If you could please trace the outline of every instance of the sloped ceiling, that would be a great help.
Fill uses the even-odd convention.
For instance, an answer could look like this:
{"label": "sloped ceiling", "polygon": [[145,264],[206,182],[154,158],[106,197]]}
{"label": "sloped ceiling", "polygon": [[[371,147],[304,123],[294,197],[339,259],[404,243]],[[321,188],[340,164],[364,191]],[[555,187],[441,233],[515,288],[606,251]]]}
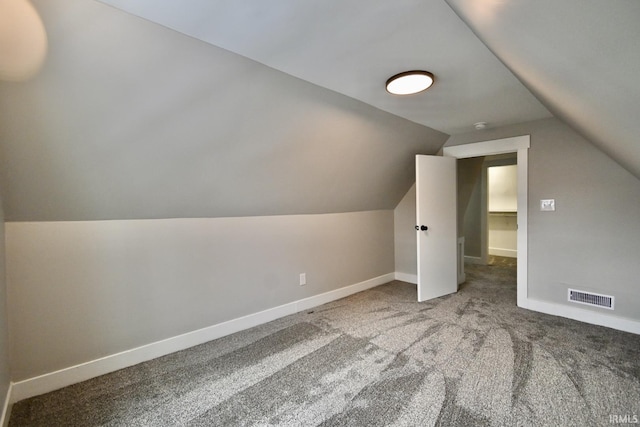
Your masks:
{"label": "sloped ceiling", "polygon": [[[473,124],[482,120],[498,126],[549,117],[549,113],[471,31],[443,0],[401,0],[368,2],[360,0],[303,1],[297,0],[182,0],[99,0],[135,15],[244,56],[283,72],[362,101],[383,110],[449,134],[472,131]],[[436,75],[436,83],[427,93],[409,97],[390,96],[384,89],[385,81],[394,74],[412,69],[427,69]]]}
{"label": "sloped ceiling", "polygon": [[564,0],[507,1],[497,0],[446,0],[450,5],[478,36],[549,110],[595,144],[640,179],[640,32],[640,1]]}
{"label": "sloped ceiling", "polygon": [[48,31],[50,51],[43,69],[35,79],[24,83],[0,83],[0,158],[5,219],[12,221],[38,221],[237,216],[339,212],[394,208],[412,183],[415,153],[435,153],[445,142],[447,135],[275,70],[244,57],[200,41],[91,0],[34,1]]}
{"label": "sloped ceiling", "polygon": [[[640,151],[632,136],[640,134],[638,86],[635,82],[640,60],[633,47],[640,38],[635,24],[640,19],[637,2],[453,0],[400,0],[392,2],[332,1],[136,0],[33,0],[47,29],[50,50],[43,71],[27,83],[0,83],[0,175],[6,219],[20,221],[232,216],[339,212],[393,208],[412,184],[414,153],[435,154],[450,134],[468,132],[478,120],[497,126],[550,117],[550,110],[593,141],[633,173],[640,177]],[[390,96],[384,89],[384,81],[392,74],[417,67],[436,73],[436,85],[425,93],[405,98]],[[593,80],[590,69],[606,79]]]}
{"label": "sloped ceiling", "polygon": [[[640,73],[640,57],[637,47],[640,41],[640,2],[620,0],[530,0],[518,1],[496,0],[403,0],[362,4],[361,0],[346,0],[338,2],[303,2],[288,0],[264,3],[259,0],[246,0],[240,8],[233,1],[190,0],[178,3],[168,0],[101,0],[137,15],[246,56],[306,80],[361,100],[382,109],[450,134],[468,132],[474,122],[485,121],[497,126],[546,117],[548,113],[537,100],[640,179],[640,87],[637,77]],[[436,73],[438,84],[427,96],[408,99],[391,98],[376,89],[390,74],[412,68],[426,68]],[[482,44],[486,45],[513,74],[495,63]],[[524,85],[517,84],[514,74]],[[533,99],[524,87],[538,99]]]}

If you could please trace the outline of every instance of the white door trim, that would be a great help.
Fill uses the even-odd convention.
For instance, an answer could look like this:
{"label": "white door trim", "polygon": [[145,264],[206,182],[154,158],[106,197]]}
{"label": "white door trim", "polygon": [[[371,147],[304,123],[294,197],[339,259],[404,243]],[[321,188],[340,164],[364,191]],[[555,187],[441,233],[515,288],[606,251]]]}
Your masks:
{"label": "white door trim", "polygon": [[457,159],[517,152],[518,180],[518,207],[517,220],[518,224],[517,239],[517,305],[524,308],[528,306],[527,286],[528,272],[528,247],[527,240],[528,234],[527,230],[528,222],[528,150],[530,146],[530,135],[524,135],[513,137],[448,147],[444,147],[443,156],[458,158]]}
{"label": "white door trim", "polygon": [[450,157],[459,158],[466,158],[500,154],[516,152],[520,149],[526,149],[530,148],[530,135],[524,135],[520,136],[465,144],[443,148],[444,155]]}

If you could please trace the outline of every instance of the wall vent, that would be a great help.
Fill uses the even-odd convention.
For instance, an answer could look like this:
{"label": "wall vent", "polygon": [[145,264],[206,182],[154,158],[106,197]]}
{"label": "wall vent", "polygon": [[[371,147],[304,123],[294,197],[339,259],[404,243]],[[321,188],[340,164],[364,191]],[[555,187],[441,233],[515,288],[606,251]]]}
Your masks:
{"label": "wall vent", "polygon": [[572,302],[605,308],[613,310],[614,308],[614,297],[605,295],[571,289],[568,289],[568,300]]}

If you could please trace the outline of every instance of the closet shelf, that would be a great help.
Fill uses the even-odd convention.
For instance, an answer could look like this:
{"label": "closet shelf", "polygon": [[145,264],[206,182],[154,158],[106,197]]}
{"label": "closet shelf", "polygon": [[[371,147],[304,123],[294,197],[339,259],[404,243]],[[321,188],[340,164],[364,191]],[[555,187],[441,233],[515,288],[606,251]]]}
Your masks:
{"label": "closet shelf", "polygon": [[517,216],[517,211],[489,211],[489,215],[500,216]]}

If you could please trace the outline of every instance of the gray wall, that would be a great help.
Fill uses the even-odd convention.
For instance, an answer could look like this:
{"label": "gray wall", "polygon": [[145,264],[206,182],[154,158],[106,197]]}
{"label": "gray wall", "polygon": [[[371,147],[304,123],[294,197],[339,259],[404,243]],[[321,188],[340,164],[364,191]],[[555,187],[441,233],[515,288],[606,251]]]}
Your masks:
{"label": "gray wall", "polygon": [[[306,297],[363,281],[394,271],[393,211],[414,180],[414,154],[437,152],[448,136],[234,54],[91,0],[34,1],[48,32],[50,51],[40,75],[25,83],[0,82],[0,179],[7,223],[7,291],[13,380],[26,379]],[[298,273],[307,272],[308,286],[298,287]]]}
{"label": "gray wall", "polygon": [[2,208],[2,201],[0,198],[0,406],[5,402],[9,389],[11,377],[10,373],[9,354],[8,326],[7,303],[6,269],[5,264],[5,231],[4,214]]}
{"label": "gray wall", "polygon": [[466,0],[445,0],[473,32],[549,111],[590,140],[640,179],[640,151],[637,146],[640,133],[640,93],[637,80],[640,73],[640,55],[626,53],[636,51],[640,35],[640,1],[616,1],[612,2],[572,0],[542,2],[518,1],[499,2],[499,12],[488,19],[487,7],[478,7],[478,2]]}
{"label": "gray wall", "polygon": [[417,275],[417,236],[414,227],[416,224],[416,188],[415,183],[404,196],[394,211],[394,221],[395,269],[396,272],[412,275]]}
{"label": "gray wall", "polygon": [[482,156],[477,158],[461,159],[457,160],[458,196],[458,236],[465,236],[465,256],[470,256],[480,258],[482,254],[482,245],[481,234],[482,226],[481,222],[482,216],[481,212],[483,204],[481,199],[482,195],[481,181],[482,167],[484,159]]}
{"label": "gray wall", "polygon": [[0,181],[3,185],[7,221],[50,221],[251,216],[363,211],[395,208],[414,180],[414,153],[434,153],[445,143],[446,135],[242,57],[94,1],[86,0],[35,1],[47,29],[51,51],[39,76],[26,83],[0,82]]}
{"label": "gray wall", "polygon": [[[458,174],[458,230],[460,237],[467,231],[469,242],[465,241],[465,251],[467,255],[480,257],[480,195],[480,183],[475,181],[477,173],[481,172],[482,158],[478,159],[467,159],[459,160],[457,168]],[[416,223],[416,188],[415,182],[394,210],[395,248],[395,268],[396,272],[412,275],[417,275],[417,237],[414,227]]]}
{"label": "gray wall", "polygon": [[[394,272],[393,210],[354,213],[236,218],[59,222],[11,222],[6,224],[9,295],[9,323],[12,333],[13,380],[18,381],[106,356],[311,296]],[[299,273],[307,273],[307,286],[299,286]]]}
{"label": "gray wall", "polygon": [[[512,126],[453,136],[445,144],[450,146],[520,135],[530,134],[528,197],[529,206],[528,241],[529,266],[528,293],[530,298],[566,305],[568,287],[616,296],[616,311],[597,310],[584,305],[579,307],[640,321],[640,264],[637,257],[640,252],[640,181],[586,140],[557,119],[546,119]],[[556,199],[556,212],[540,212],[539,200],[549,198]]]}
{"label": "gray wall", "polygon": [[[450,146],[527,134],[531,135],[528,170],[529,175],[528,248],[529,259],[528,298],[566,305],[568,287],[616,296],[616,308],[615,312],[579,305],[584,309],[640,321],[640,265],[637,260],[640,246],[640,181],[593,145],[557,119],[547,119],[517,125],[452,136],[445,145]],[[415,244],[396,238],[396,270],[415,275]],[[397,213],[411,200],[403,199],[396,209],[395,230],[413,226],[416,220]],[[553,212],[539,212],[539,199],[556,198],[557,211]]]}

